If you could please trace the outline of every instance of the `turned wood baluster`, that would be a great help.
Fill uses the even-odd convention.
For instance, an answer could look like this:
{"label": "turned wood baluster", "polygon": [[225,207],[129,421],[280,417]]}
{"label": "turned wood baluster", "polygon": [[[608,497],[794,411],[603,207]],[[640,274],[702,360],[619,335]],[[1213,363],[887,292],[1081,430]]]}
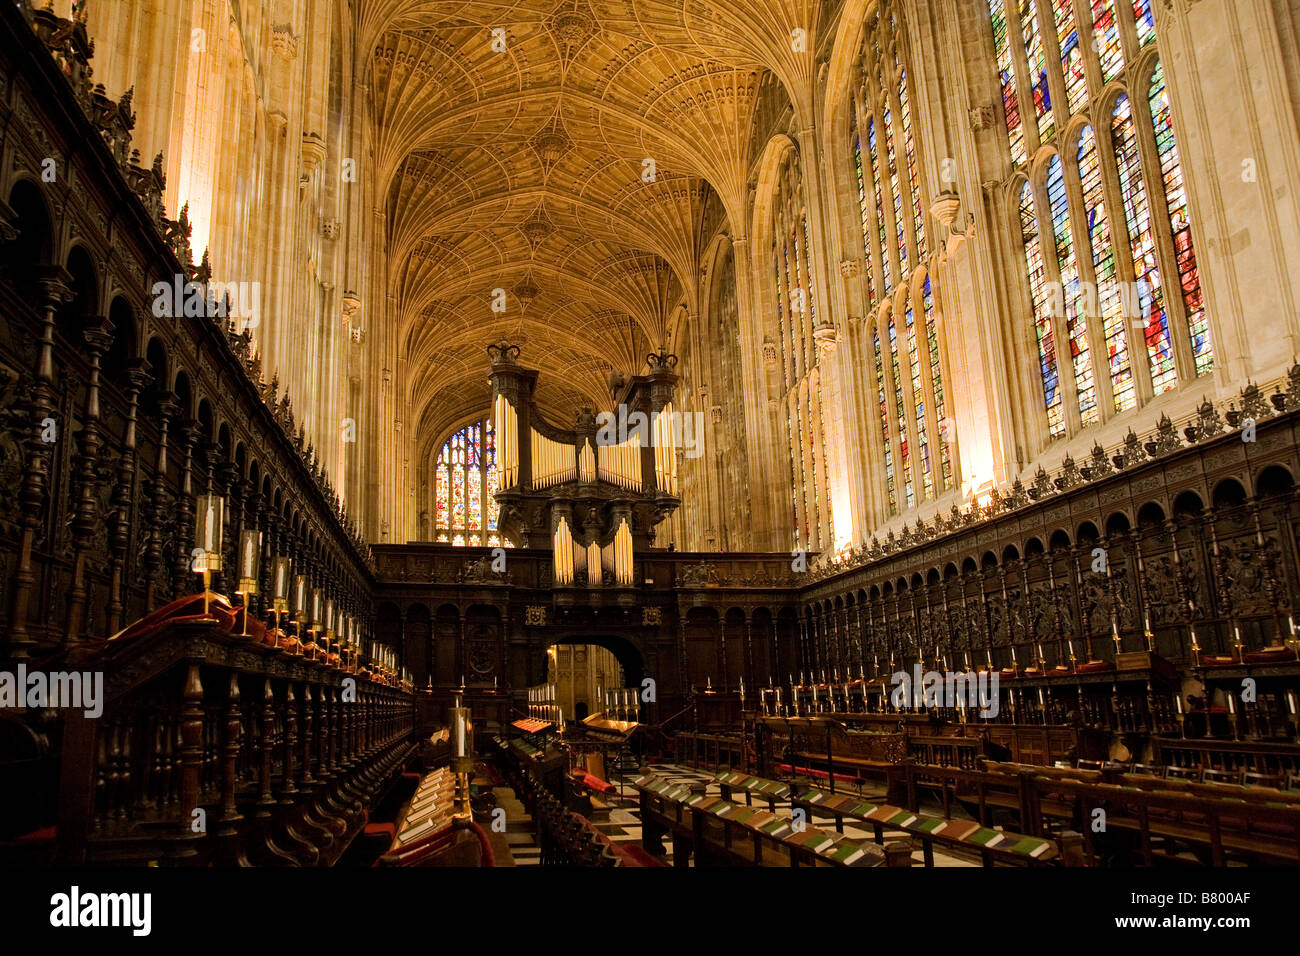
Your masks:
{"label": "turned wood baluster", "polygon": [[181,737],[180,824],[184,832],[189,834],[194,817],[193,811],[199,807],[200,777],[203,760],[203,736],[204,724],[203,689],[200,679],[200,666],[196,661],[188,664],[186,680],[183,691],[180,733]]}
{"label": "turned wood baluster", "polygon": [[69,518],[73,547],[72,568],[63,639],[64,646],[81,641],[84,637],[86,610],[89,592],[85,566],[93,541],[93,536],[100,517],[97,493],[99,482],[97,460],[103,442],[100,435],[100,359],[112,344],[111,323],[105,318],[95,318],[83,331],[89,359],[89,369],[83,427],[77,435],[78,457],[75,470],[76,500]]}
{"label": "turned wood baluster", "polygon": [[1042,667],[1042,662],[1039,658],[1039,646],[1037,624],[1033,614],[1030,586],[1029,561],[1028,555],[1020,559],[1020,570],[1022,579],[1021,594],[1022,611],[1024,624],[1023,628],[1029,649],[1036,667]]}
{"label": "turned wood baluster", "polygon": [[29,658],[32,639],[27,631],[31,593],[36,580],[32,554],[37,533],[41,526],[50,475],[52,444],[43,440],[46,422],[55,408],[53,361],[54,313],[61,303],[72,300],[73,292],[69,284],[73,276],[60,266],[42,268],[38,281],[42,302],[42,332],[36,379],[32,392],[32,428],[24,442],[27,453],[19,502],[22,514],[22,531],[13,581],[13,599],[9,630],[9,657],[18,660]]}
{"label": "turned wood baluster", "polygon": [[1053,610],[1053,637],[1057,652],[1057,660],[1058,664],[1068,659],[1067,649],[1065,645],[1063,618],[1061,611],[1061,604],[1057,592],[1054,569],[1055,561],[1055,551],[1050,551],[1047,556],[1047,564],[1050,600],[1050,605]]}
{"label": "turned wood baluster", "polygon": [[1268,547],[1263,533],[1259,502],[1254,500],[1249,507],[1255,529],[1255,558],[1261,564],[1264,574],[1264,587],[1267,603],[1272,610],[1279,640],[1290,639],[1279,597],[1279,584],[1276,573],[1276,562],[1273,549]]}
{"label": "turned wood baluster", "polygon": [[110,592],[108,610],[108,634],[114,634],[121,630],[124,622],[125,600],[124,576],[130,545],[130,534],[136,512],[142,505],[142,496],[134,495],[137,454],[137,425],[139,414],[139,396],[150,380],[147,362],[141,359],[131,361],[126,370],[127,416],[122,454],[111,501],[115,510],[110,545],[112,558]]}
{"label": "turned wood baluster", "polygon": [[234,833],[233,822],[242,819],[236,808],[237,762],[242,740],[242,726],[238,672],[232,670],[230,674],[223,754],[222,787],[222,811],[220,822],[227,825],[227,833]]}
{"label": "turned wood baluster", "polygon": [[323,685],[318,688],[319,709],[318,752],[319,767],[318,776],[323,780],[328,780],[333,777],[332,752],[332,741],[333,735],[331,699],[333,692],[333,688],[327,685]]}
{"label": "turned wood baluster", "polygon": [[1078,618],[1084,643],[1085,661],[1091,661],[1096,659],[1093,651],[1091,617],[1086,600],[1086,590],[1084,586],[1082,572],[1081,549],[1078,547],[1071,549],[1075,568],[1076,592],[1079,614]]}
{"label": "turned wood baluster", "polygon": [[[1210,540],[1216,592],[1219,602],[1219,610],[1229,626],[1229,641],[1237,633],[1237,621],[1230,589],[1230,582],[1225,559],[1219,546],[1215,525],[1217,517],[1213,511],[1207,510],[1205,514],[1205,523],[1208,530]],[[1221,650],[1223,646],[1223,639],[1216,627],[1216,650]]]}
{"label": "turned wood baluster", "polygon": [[189,420],[180,428],[183,459],[182,473],[179,496],[174,509],[176,540],[172,571],[172,597],[191,593],[201,588],[201,584],[196,584],[191,567],[194,526],[194,497],[192,477],[196,443],[201,425],[197,420]]}
{"label": "turned wood baluster", "polygon": [[282,777],[282,794],[280,802],[283,805],[291,805],[295,802],[294,795],[298,792],[294,777],[294,752],[298,744],[296,719],[297,709],[293,689],[293,681],[286,681],[285,714],[285,722]]}
{"label": "turned wood baluster", "polygon": [[164,568],[163,539],[165,527],[170,520],[169,490],[167,486],[167,462],[170,420],[179,414],[180,409],[176,395],[166,392],[159,395],[157,401],[159,412],[159,439],[152,492],[152,513],[144,562],[146,575],[146,609],[153,612],[158,606],[157,591]]}
{"label": "turned wood baluster", "polygon": [[303,789],[307,789],[316,782],[312,774],[313,752],[314,713],[312,687],[309,683],[304,683],[302,691],[301,724],[301,769],[300,782]]}
{"label": "turned wood baluster", "polygon": [[275,703],[271,680],[268,676],[264,681],[262,717],[261,724],[261,759],[259,804],[264,807],[275,803],[272,791],[273,751],[275,744]]}

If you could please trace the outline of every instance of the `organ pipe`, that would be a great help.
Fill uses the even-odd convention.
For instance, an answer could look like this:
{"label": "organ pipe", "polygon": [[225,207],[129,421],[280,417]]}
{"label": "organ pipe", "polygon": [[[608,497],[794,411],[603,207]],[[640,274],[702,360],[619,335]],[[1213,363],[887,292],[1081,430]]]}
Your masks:
{"label": "organ pipe", "polygon": [[531,435],[532,467],[532,484],[534,488],[541,488],[573,480],[577,477],[573,445],[554,441],[534,430],[530,429]]}
{"label": "organ pipe", "polygon": [[553,556],[555,571],[555,581],[557,585],[566,586],[573,584],[574,574],[574,544],[566,516],[560,516],[553,535]]}
{"label": "organ pipe", "polygon": [[598,468],[600,478],[630,490],[641,490],[642,484],[640,435],[632,434],[625,443],[610,445],[597,446]]}
{"label": "organ pipe", "polygon": [[588,583],[589,587],[600,587],[602,583],[602,550],[599,544],[593,540],[586,548]]}
{"label": "organ pipe", "polygon": [[633,582],[633,547],[632,536],[627,518],[623,517],[620,521],[615,536],[614,544],[615,564],[615,580],[618,587],[631,587]]}
{"label": "organ pipe", "polygon": [[498,453],[498,471],[501,489],[513,488],[517,485],[519,463],[517,413],[506,397],[499,394],[494,401],[494,429],[497,437]]}
{"label": "organ pipe", "polygon": [[674,414],[672,404],[668,403],[660,414],[655,417],[655,443],[654,454],[656,481],[659,491],[677,497],[677,467],[675,443],[673,428]]}
{"label": "organ pipe", "polygon": [[579,468],[580,480],[585,483],[594,483],[596,479],[596,466],[595,455],[589,440],[584,439],[579,456]]}

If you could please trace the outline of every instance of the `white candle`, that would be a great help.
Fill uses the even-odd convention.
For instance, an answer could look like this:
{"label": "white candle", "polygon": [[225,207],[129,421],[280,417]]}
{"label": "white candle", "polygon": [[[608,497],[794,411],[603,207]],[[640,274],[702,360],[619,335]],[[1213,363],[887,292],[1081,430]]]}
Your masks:
{"label": "white candle", "polygon": [[214,551],[214,510],[210,497],[205,515],[204,530],[204,546],[206,551]]}

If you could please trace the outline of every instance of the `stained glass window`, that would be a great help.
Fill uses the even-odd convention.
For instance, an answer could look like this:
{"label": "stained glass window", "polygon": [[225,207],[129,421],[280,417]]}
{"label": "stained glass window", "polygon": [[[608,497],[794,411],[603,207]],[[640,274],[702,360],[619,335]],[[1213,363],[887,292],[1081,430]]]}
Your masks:
{"label": "stained glass window", "polygon": [[1158,394],[1175,387],[1177,383],[1172,347],[1149,204],[1142,176],[1141,161],[1129,98],[1122,94],[1117,101],[1112,118],[1112,136],[1137,285],[1128,307],[1132,320],[1142,328],[1150,365],[1154,393]]}
{"label": "stained glass window", "polygon": [[1020,0],[1020,21],[1023,31],[1024,46],[1029,72],[1040,143],[1046,143],[1053,137],[1055,129],[1048,75],[1048,67],[1038,23],[1038,17],[1034,0]]}
{"label": "stained glass window", "polygon": [[950,484],[952,476],[951,468],[950,431],[951,426],[947,424],[946,406],[938,332],[930,277],[926,274],[923,286],[922,306],[930,367],[931,386],[934,400],[935,418],[939,428],[939,442],[942,478],[945,485]]}
{"label": "stained glass window", "polygon": [[1026,260],[1040,362],[1040,370],[1050,435],[1054,438],[1065,435],[1065,425],[1052,321],[1052,302],[1046,286],[1045,269],[1031,187],[1026,181],[1022,186],[1019,210],[1021,231]]}
{"label": "stained glass window", "polygon": [[1079,410],[1084,426],[1099,420],[1087,329],[1087,315],[1080,312],[1082,291],[1075,254],[1068,199],[1059,156],[1053,156],[1049,162],[1046,188],[1051,214],[1060,284],[1070,345],[1071,364],[1073,369]]}
{"label": "stained glass window", "polygon": [[895,398],[897,423],[899,438],[899,465],[902,473],[906,508],[915,507],[915,491],[911,473],[911,451],[908,441],[909,433],[900,367],[899,344],[894,316],[890,314],[888,321],[888,332],[893,380],[895,384]]}
{"label": "stained glass window", "polygon": [[895,149],[891,110],[887,107],[883,110],[882,119],[885,132],[888,169],[893,201],[894,222],[896,231],[898,258],[900,265],[899,282],[905,282],[908,268],[908,257],[902,206],[902,195],[900,186],[897,159]]}
{"label": "stained glass window", "polygon": [[[945,414],[939,318],[930,278],[922,271],[928,257],[924,154],[911,79],[917,74],[908,67],[905,12],[894,7],[886,18],[873,14],[864,33],[859,77],[850,110],[863,109],[852,161],[859,186],[859,208],[869,268],[873,250],[882,272],[870,276],[871,339],[862,356],[863,366],[874,370],[884,459],[873,462],[877,475],[883,470],[886,492],[884,508],[891,515],[936,498],[951,488],[955,447]],[[1014,69],[1005,20],[994,31],[1003,72],[1006,113],[1014,149],[1025,152],[1015,88]],[[1003,0],[989,0],[995,18],[1003,9]],[[874,113],[865,112],[866,104],[875,104]]]}
{"label": "stained glass window", "polygon": [[892,258],[889,249],[884,213],[883,192],[879,160],[875,116],[868,121],[868,135],[869,155],[875,196],[878,230],[879,251],[883,277],[883,294],[888,295],[892,288]]}
{"label": "stained glass window", "polygon": [[1183,300],[1197,376],[1213,369],[1213,352],[1210,340],[1209,324],[1205,309],[1188,213],[1186,191],[1173,126],[1171,106],[1165,83],[1162,63],[1157,62],[1148,96],[1155,135],[1156,144]]}
{"label": "stained glass window", "polygon": [[[773,263],[778,325],[778,340],[781,344],[783,354],[786,339],[785,326],[786,306],[789,301],[782,275],[782,254],[774,241],[773,250]],[[780,366],[781,370],[782,386],[786,387],[788,383],[787,370],[783,360]]]}
{"label": "stained glass window", "polygon": [[989,0],[996,59],[1002,93],[1005,120],[1008,132],[1012,162],[1018,165],[1027,161],[1026,144],[1019,99],[1017,95],[1015,71],[1010,48],[1004,0]]}
{"label": "stained glass window", "polygon": [[[460,546],[478,546],[482,540],[481,531],[498,532],[499,507],[494,497],[498,487],[495,441],[492,418],[488,418],[466,426],[449,437],[440,450],[435,466],[435,513],[434,540]],[[495,534],[489,537],[495,540],[497,546],[513,547],[512,543]]]}
{"label": "stained glass window", "polygon": [[1103,81],[1108,83],[1118,75],[1124,66],[1124,57],[1118,22],[1115,11],[1114,0],[1091,0],[1093,21],[1093,41],[1096,46],[1102,73]]}
{"label": "stained glass window", "polygon": [[858,201],[864,247],[864,266],[867,302],[869,306],[875,302],[876,296],[872,255],[872,239],[870,230],[866,189],[863,167],[863,154],[861,140],[857,134],[856,115],[850,118],[853,126],[854,154],[854,165],[858,195]]}
{"label": "stained glass window", "polygon": [[903,126],[905,150],[907,161],[909,182],[911,191],[912,211],[918,257],[923,259],[926,254],[924,216],[911,118],[906,70],[901,72],[899,82],[900,114]]}
{"label": "stained glass window", "polygon": [[873,328],[872,332],[874,363],[877,385],[879,414],[883,446],[887,495],[890,514],[897,514],[897,506],[893,454],[890,431],[887,398],[887,390],[879,331]]}
{"label": "stained glass window", "polygon": [[916,450],[918,454],[924,492],[927,498],[934,495],[934,479],[930,457],[930,448],[926,418],[926,405],[923,379],[925,368],[921,358],[913,307],[906,308],[905,319],[908,359],[911,371],[911,383],[916,425]]}
{"label": "stained glass window", "polygon": [[[804,252],[805,277],[807,284],[807,302],[810,320],[810,328],[816,328],[817,324],[813,257],[811,249],[811,240],[808,220],[806,211],[802,217],[802,237]],[[805,353],[805,366],[813,364],[808,353],[809,343],[806,338],[804,343]]]}
{"label": "stained glass window", "polygon": [[1134,0],[1133,5],[1138,42],[1140,46],[1144,46],[1155,38],[1156,29],[1151,0]]}
{"label": "stained glass window", "polygon": [[[1180,384],[1174,355],[1189,348],[1195,364],[1181,373],[1188,379],[1213,370],[1213,352],[1168,91],[1162,66],[1156,62],[1150,84],[1135,92],[1119,91],[1108,125],[1095,130],[1085,122],[1092,108],[1089,73],[1112,87],[1134,81],[1133,69],[1127,69],[1121,23],[1132,10],[1139,47],[1156,38],[1152,0],[989,0],[994,60],[1003,94],[1012,162],[1024,164],[1028,151],[1016,94],[1015,64],[1028,67],[1040,144],[1052,142],[1056,122],[1068,115],[1079,134],[1077,149],[1048,159],[1046,181],[1036,206],[1030,193],[1022,191],[1019,213],[1051,437],[1061,437],[1075,412],[1084,426],[1108,414],[1128,411]],[[1062,391],[1051,316],[1064,305],[1065,315],[1057,330],[1068,337],[1070,370],[1076,389]],[[1065,92],[1059,118],[1051,114],[1050,84]],[[1106,388],[1093,378],[1105,374],[1112,405],[1104,410],[1098,393]],[[1176,267],[1178,291],[1166,291],[1162,280]],[[1157,168],[1163,199],[1148,194]],[[1046,59],[1054,35],[1061,59]],[[1063,298],[1048,282],[1059,271]],[[1096,289],[1082,286],[1088,276],[1095,280]],[[1149,118],[1154,136],[1140,128]],[[1173,259],[1160,260],[1172,248]]]}
{"label": "stained glass window", "polygon": [[1074,13],[1074,0],[1052,0],[1054,19],[1061,59],[1069,112],[1073,114],[1082,110],[1087,104],[1088,96],[1085,63]]}
{"label": "stained glass window", "polygon": [[1095,134],[1090,125],[1082,131],[1077,158],[1082,189],[1090,250],[1098,289],[1097,296],[1115,411],[1124,411],[1136,405],[1135,386],[1128,348],[1128,337],[1123,307],[1123,299],[1118,283]]}

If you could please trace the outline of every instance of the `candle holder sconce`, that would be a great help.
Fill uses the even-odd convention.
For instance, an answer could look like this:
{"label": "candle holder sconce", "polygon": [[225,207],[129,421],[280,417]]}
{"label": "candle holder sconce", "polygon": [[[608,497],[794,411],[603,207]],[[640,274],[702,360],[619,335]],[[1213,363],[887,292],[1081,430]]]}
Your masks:
{"label": "candle holder sconce", "polygon": [[222,557],[225,499],[219,496],[201,495],[196,497],[196,518],[191,570],[201,575],[203,587],[203,612],[205,616],[209,613],[211,592],[211,572],[222,570]]}

